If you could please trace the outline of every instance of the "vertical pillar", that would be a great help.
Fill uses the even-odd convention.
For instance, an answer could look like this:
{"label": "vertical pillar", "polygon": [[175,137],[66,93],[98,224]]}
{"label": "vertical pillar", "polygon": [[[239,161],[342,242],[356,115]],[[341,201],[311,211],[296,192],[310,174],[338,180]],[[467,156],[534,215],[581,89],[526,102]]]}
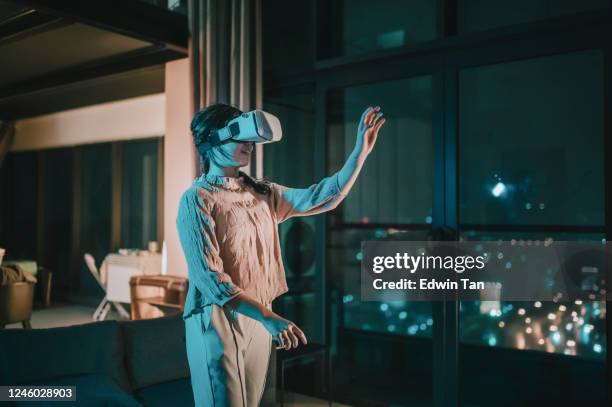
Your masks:
{"label": "vertical pillar", "polygon": [[166,129],[164,139],[164,202],[164,237],[167,247],[167,256],[168,274],[173,275],[187,276],[187,269],[175,224],[179,201],[182,194],[191,184],[196,175],[197,162],[195,149],[190,131],[190,121],[192,117],[192,92],[189,59],[185,58],[167,63],[165,71],[166,105],[165,113],[166,117]]}

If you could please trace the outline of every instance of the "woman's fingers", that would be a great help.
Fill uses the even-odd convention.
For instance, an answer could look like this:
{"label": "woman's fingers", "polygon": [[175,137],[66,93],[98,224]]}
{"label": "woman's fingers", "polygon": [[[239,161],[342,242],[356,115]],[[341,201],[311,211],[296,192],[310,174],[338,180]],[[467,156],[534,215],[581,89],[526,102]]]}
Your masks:
{"label": "woman's fingers", "polygon": [[373,127],[384,117],[383,112],[380,112],[380,111],[375,114],[374,118],[370,124],[370,128]]}
{"label": "woman's fingers", "polygon": [[380,106],[375,106],[377,107],[370,108],[369,112],[365,120],[365,125],[369,127],[369,126],[373,126],[372,125],[381,114],[380,110]]}
{"label": "woman's fingers", "polygon": [[365,118],[364,120],[364,124],[366,127],[370,125],[372,121],[376,114],[375,108],[370,107],[368,113]]}
{"label": "woman's fingers", "polygon": [[275,339],[279,345],[278,347],[277,345],[277,349],[284,348],[285,348],[285,344],[284,339],[282,333],[282,331],[280,331],[277,335]]}
{"label": "woman's fingers", "polygon": [[307,344],[307,340],[306,336],[300,328],[295,325],[291,325],[286,329],[280,331],[275,339],[280,345],[275,348],[278,349],[284,349],[288,350],[292,348],[297,348],[301,342],[305,345]]}
{"label": "woman's fingers", "polygon": [[302,330],[298,327],[297,326],[293,326],[293,331],[294,329],[295,333],[297,336],[302,342],[305,346],[307,343],[307,339],[305,335]]}
{"label": "woman's fingers", "polygon": [[369,116],[374,110],[374,108],[372,107],[368,107],[363,113],[361,118],[360,121],[360,125],[368,126],[367,125]]}
{"label": "woman's fingers", "polygon": [[285,349],[287,350],[291,349],[292,344],[289,336],[287,330],[283,330],[280,335],[283,339],[283,344]]}
{"label": "woman's fingers", "polygon": [[299,342],[298,338],[292,329],[292,327],[289,327],[288,329],[288,333],[292,341],[293,348],[297,348],[299,344]]}
{"label": "woman's fingers", "polygon": [[374,126],[374,134],[375,132],[376,134],[385,122],[386,120],[382,115],[381,118]]}

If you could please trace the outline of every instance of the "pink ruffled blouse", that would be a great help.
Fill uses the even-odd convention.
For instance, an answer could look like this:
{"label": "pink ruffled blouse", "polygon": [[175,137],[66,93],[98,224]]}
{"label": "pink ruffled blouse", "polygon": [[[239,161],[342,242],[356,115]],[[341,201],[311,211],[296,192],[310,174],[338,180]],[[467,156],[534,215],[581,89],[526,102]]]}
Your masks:
{"label": "pink ruffled blouse", "polygon": [[187,295],[183,318],[202,311],[202,307],[212,304],[223,305],[243,290],[265,305],[271,304],[274,299],[288,290],[281,254],[278,224],[293,216],[305,216],[321,213],[330,209],[343,198],[336,173],[307,188],[290,188],[274,183],[270,184],[271,194],[260,194],[239,178],[203,175],[195,179],[191,187],[184,192],[181,198],[176,223],[182,248],[187,261],[190,284]]}

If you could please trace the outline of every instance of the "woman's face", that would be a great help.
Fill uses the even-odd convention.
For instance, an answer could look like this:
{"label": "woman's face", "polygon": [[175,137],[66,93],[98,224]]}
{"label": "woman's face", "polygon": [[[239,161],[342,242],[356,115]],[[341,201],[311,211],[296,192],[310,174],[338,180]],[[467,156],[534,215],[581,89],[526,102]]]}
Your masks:
{"label": "woman's face", "polygon": [[222,167],[242,167],[250,165],[251,154],[254,148],[254,142],[238,142],[230,141],[217,147],[220,154],[213,154],[213,160],[218,165]]}

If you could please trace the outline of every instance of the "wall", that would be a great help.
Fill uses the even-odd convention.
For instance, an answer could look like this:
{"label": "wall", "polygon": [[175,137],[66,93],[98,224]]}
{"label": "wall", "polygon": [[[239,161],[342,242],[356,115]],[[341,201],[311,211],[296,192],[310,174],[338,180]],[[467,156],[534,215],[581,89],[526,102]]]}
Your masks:
{"label": "wall", "polygon": [[166,121],[165,112],[165,104],[166,96],[162,93],[79,108],[16,121],[16,135],[11,151],[33,150],[84,144],[160,136],[164,134]]}

